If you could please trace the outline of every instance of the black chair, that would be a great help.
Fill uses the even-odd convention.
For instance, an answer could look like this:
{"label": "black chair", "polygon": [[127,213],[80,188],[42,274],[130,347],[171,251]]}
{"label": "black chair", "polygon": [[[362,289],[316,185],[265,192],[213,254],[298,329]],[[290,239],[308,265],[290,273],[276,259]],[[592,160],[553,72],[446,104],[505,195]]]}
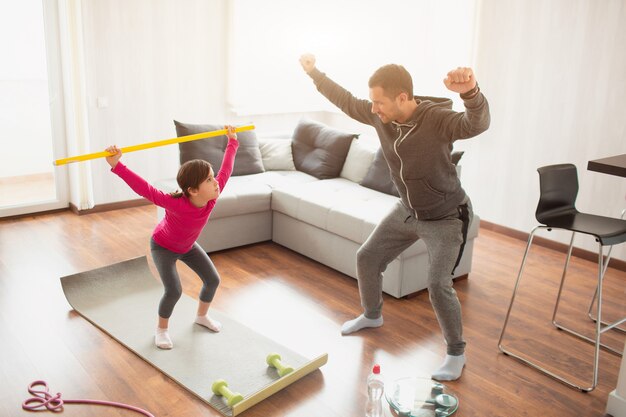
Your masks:
{"label": "black chair", "polygon": [[[598,377],[599,347],[608,348],[600,342],[602,333],[618,326],[626,321],[626,317],[603,326],[602,315],[602,287],[604,275],[610,259],[610,248],[605,261],[603,254],[603,248],[626,242],[626,220],[583,213],[574,208],[578,191],[577,169],[573,164],[562,164],[542,167],[538,169],[540,180],[540,196],[536,212],[536,218],[541,224],[531,231],[498,343],[500,351],[517,359],[543,373],[571,387],[586,392],[592,391],[597,385]],[[562,275],[552,318],[552,322],[557,328],[595,344],[592,381],[590,386],[582,387],[559,375],[544,368],[525,358],[506,349],[502,343],[523,271],[534,235],[540,229],[562,229],[571,231],[572,235]],[[598,267],[596,297],[595,338],[590,338],[559,324],[556,318],[564,282],[572,252],[575,233],[580,233],[593,236],[598,243]],[[616,354],[618,350],[609,349]]]}

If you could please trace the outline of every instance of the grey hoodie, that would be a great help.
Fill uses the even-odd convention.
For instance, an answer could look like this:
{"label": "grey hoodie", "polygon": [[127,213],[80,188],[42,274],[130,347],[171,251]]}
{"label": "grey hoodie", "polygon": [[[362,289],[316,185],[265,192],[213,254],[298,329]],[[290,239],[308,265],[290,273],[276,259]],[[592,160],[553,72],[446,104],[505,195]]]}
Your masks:
{"label": "grey hoodie", "polygon": [[414,96],[418,106],[409,120],[401,124],[395,122],[383,123],[378,116],[371,111],[372,103],[368,100],[358,99],[318,70],[314,68],[309,74],[320,92],[347,115],[360,122],[374,127],[378,134],[382,150],[390,169],[392,180],[396,186],[404,205],[422,220],[433,220],[444,216],[461,204],[466,197],[451,159],[452,144],[455,140],[473,137],[483,132],[489,127],[490,119],[488,103],[483,94],[479,92],[474,98],[464,101],[466,112],[456,112],[452,110],[452,100],[444,98]]}

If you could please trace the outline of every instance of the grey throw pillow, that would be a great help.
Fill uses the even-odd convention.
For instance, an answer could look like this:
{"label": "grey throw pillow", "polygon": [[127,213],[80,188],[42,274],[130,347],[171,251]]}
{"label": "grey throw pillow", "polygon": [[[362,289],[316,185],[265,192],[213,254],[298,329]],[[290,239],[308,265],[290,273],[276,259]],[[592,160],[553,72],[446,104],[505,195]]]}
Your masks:
{"label": "grey throw pillow", "polygon": [[[219,172],[228,141],[227,136],[221,136],[181,143],[179,144],[180,160],[181,165],[186,162],[193,159],[202,159],[208,161],[212,165],[215,175]],[[253,174],[264,172],[264,168],[261,154],[255,131],[251,130],[237,133],[239,145],[234,164],[232,176]],[[177,134],[178,137],[219,130],[224,129],[224,125],[204,124],[192,124],[182,123],[174,120]]]}
{"label": "grey throw pillow", "polygon": [[454,165],[457,165],[464,153],[464,151],[455,151],[451,153],[451,160]]}
{"label": "grey throw pillow", "polygon": [[[391,179],[391,174],[381,149],[380,147],[377,151],[373,161],[366,175],[360,183],[363,186],[381,192],[399,197],[399,194],[395,185]],[[465,151],[456,151],[451,153],[451,160],[456,166]]]}
{"label": "grey throw pillow", "polygon": [[379,148],[376,153],[373,161],[366,175],[361,182],[360,185],[381,192],[399,197],[399,194],[395,185],[392,181],[389,168],[381,148]]}
{"label": "grey throw pillow", "polygon": [[326,179],[338,177],[341,171],[350,147],[353,138],[357,137],[357,134],[344,132],[310,120],[303,119],[299,123],[294,132],[292,140],[292,152],[294,164],[297,170],[307,173],[319,179]]}

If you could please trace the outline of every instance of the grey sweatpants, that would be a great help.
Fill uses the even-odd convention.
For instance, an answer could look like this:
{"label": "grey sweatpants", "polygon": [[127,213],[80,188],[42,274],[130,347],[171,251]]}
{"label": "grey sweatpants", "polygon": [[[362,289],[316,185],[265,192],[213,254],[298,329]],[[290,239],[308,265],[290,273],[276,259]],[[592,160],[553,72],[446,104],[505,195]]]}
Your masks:
{"label": "grey sweatpants", "polygon": [[[434,220],[419,220],[399,201],[392,211],[380,222],[366,241],[357,252],[357,274],[360,295],[365,317],[375,319],[381,316],[383,303],[382,294],[383,274],[389,263],[420,238],[424,241],[428,251],[430,263],[428,282],[429,297],[447,344],[447,354],[452,355],[460,355],[464,353],[465,344],[462,331],[461,306],[453,286],[452,276],[464,239],[464,224],[461,213],[461,206],[440,219]],[[470,200],[468,199],[461,204],[467,204],[468,220],[465,225],[465,232],[473,217]]]}
{"label": "grey sweatpants", "polygon": [[219,285],[220,281],[219,275],[214,265],[205,251],[196,242],[188,252],[181,254],[171,251],[159,245],[151,239],[150,243],[151,251],[154,263],[162,281],[164,288],[164,294],[160,301],[158,312],[159,316],[163,318],[169,318],[173,311],[175,305],[182,295],[182,289],[180,279],[176,267],[176,261],[180,260],[190,267],[199,276],[203,283],[203,285],[199,295],[199,299],[204,302],[211,302]]}

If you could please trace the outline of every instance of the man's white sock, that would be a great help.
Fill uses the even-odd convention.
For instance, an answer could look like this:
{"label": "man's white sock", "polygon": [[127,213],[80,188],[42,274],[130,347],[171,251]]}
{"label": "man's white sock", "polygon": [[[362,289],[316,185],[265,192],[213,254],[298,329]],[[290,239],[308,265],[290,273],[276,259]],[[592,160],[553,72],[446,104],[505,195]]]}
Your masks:
{"label": "man's white sock", "polygon": [[440,381],[450,381],[458,379],[461,376],[463,368],[465,364],[465,358],[464,354],[457,356],[447,355],[443,364],[440,368],[433,372],[431,378]]}
{"label": "man's white sock", "polygon": [[168,329],[157,328],[155,336],[155,343],[158,348],[163,349],[171,349],[173,348],[173,344],[168,332]]}
{"label": "man's white sock", "polygon": [[355,332],[364,328],[372,328],[379,327],[383,325],[383,318],[382,316],[376,319],[372,319],[366,318],[363,314],[354,319],[346,322],[342,325],[341,332],[342,335],[346,335]]}
{"label": "man's white sock", "polygon": [[206,316],[197,316],[194,322],[205,327],[214,332],[218,332],[221,330],[222,326],[220,322],[205,315]]}

